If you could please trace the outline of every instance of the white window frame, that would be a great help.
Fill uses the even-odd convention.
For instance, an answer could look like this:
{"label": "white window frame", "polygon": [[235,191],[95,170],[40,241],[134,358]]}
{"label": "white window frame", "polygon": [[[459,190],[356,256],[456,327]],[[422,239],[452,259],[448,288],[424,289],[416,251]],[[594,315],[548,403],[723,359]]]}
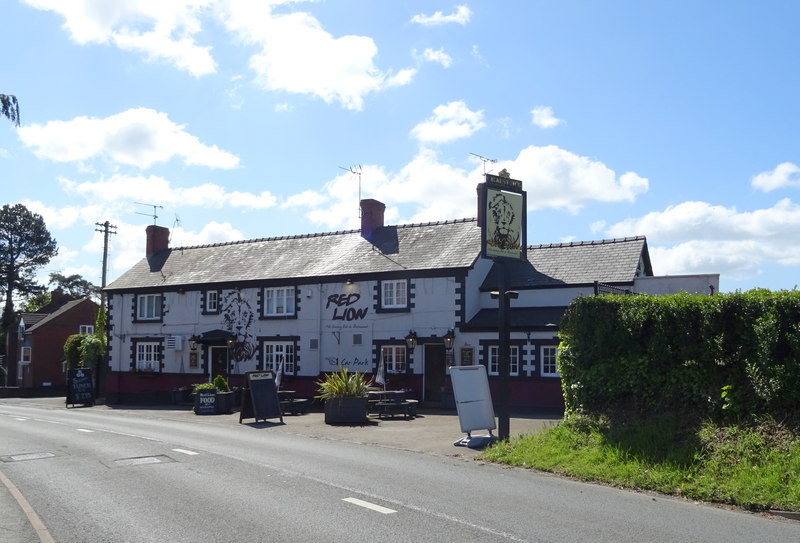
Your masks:
{"label": "white window frame", "polygon": [[381,347],[381,355],[384,365],[384,369],[386,373],[401,374],[406,373],[407,367],[407,349],[405,345],[385,345]]}
{"label": "white window frame", "polygon": [[382,295],[381,300],[381,307],[387,309],[408,308],[408,279],[398,279],[396,280],[381,280]]}
{"label": "white window frame", "polygon": [[296,372],[296,348],[294,342],[281,342],[272,341],[263,343],[263,350],[264,370],[270,370],[277,373],[280,366],[281,360],[283,360],[283,375],[294,375]]}
{"label": "white window frame", "polygon": [[80,325],[79,328],[79,334],[84,335],[93,335],[94,333],[94,325]]}
{"label": "white window frame", "polygon": [[[489,375],[499,375],[499,345],[490,345],[488,351],[488,360],[487,369]],[[519,376],[520,358],[520,349],[518,345],[509,345],[509,376]]]}
{"label": "white window frame", "polygon": [[263,316],[270,317],[282,317],[295,315],[296,309],[296,291],[295,287],[268,287],[263,290],[264,301]]}
{"label": "white window frame", "polygon": [[540,347],[540,368],[541,376],[546,377],[560,377],[560,374],[557,369],[557,345],[544,345]]}
{"label": "white window frame", "polygon": [[219,292],[216,290],[210,290],[206,291],[205,300],[205,311],[208,313],[219,313]]}
{"label": "white window frame", "polygon": [[29,346],[23,346],[21,349],[21,357],[20,364],[30,364],[32,357],[32,348]]}
{"label": "white window frame", "polygon": [[149,372],[160,372],[161,361],[160,354],[161,343],[157,342],[142,341],[136,343],[135,354],[135,367],[136,371]]}
{"label": "white window frame", "polygon": [[162,294],[142,294],[137,296],[137,320],[142,321],[159,321],[162,317]]}

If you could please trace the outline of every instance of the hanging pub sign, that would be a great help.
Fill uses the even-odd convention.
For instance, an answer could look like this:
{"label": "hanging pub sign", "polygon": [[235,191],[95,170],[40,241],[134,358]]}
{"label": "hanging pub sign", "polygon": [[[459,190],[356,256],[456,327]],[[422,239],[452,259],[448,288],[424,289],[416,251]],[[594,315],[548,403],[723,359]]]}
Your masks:
{"label": "hanging pub sign", "polygon": [[481,230],[481,257],[494,260],[522,260],[526,258],[527,204],[527,194],[522,189],[522,181],[511,179],[504,168],[499,175],[485,174],[485,182],[478,185],[478,217]]}

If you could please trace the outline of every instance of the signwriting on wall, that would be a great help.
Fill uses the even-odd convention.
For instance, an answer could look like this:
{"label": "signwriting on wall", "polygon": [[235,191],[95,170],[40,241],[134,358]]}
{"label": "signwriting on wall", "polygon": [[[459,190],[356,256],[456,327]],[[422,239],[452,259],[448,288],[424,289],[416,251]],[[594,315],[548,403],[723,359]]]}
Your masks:
{"label": "signwriting on wall", "polygon": [[359,293],[351,293],[347,294],[344,293],[340,294],[333,294],[328,296],[326,305],[326,309],[333,308],[332,320],[352,321],[357,320],[361,320],[365,318],[368,312],[368,307],[357,308],[352,306],[360,300],[361,296]]}

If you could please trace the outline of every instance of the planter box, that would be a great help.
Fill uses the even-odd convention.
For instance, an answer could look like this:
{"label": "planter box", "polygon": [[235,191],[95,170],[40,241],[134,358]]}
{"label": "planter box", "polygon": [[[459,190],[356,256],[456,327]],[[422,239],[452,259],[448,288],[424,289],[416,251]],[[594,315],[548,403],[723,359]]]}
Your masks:
{"label": "planter box", "polygon": [[367,409],[368,401],[367,397],[344,397],[342,398],[333,398],[325,400],[324,411],[324,420],[326,424],[364,424],[367,420]]}
{"label": "planter box", "polygon": [[195,399],[194,412],[198,415],[208,415],[217,414],[217,409],[216,392],[212,390],[200,390],[195,395]]}
{"label": "planter box", "polygon": [[216,404],[217,408],[216,413],[219,414],[233,414],[234,394],[231,390],[230,392],[216,392]]}

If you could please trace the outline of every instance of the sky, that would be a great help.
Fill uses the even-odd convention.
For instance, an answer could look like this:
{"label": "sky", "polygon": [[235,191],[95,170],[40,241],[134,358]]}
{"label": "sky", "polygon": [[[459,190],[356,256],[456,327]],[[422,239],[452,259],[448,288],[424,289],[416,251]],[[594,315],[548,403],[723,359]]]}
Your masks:
{"label": "sky", "polygon": [[359,228],[359,198],[374,198],[386,204],[386,224],[430,222],[476,216],[476,187],[485,174],[506,169],[527,191],[529,245],[645,235],[655,275],[719,273],[721,291],[794,289],[800,282],[800,83],[800,3],[793,1],[510,1],[220,0],[5,0],[1,36],[0,93],[16,95],[20,103],[21,127],[0,117],[0,175],[4,205],[20,203],[42,216],[60,252],[40,273],[44,283],[52,271],[101,283],[104,221],[115,227],[109,238],[108,283],[145,256],[145,227],[154,223],[170,228],[172,247]]}

